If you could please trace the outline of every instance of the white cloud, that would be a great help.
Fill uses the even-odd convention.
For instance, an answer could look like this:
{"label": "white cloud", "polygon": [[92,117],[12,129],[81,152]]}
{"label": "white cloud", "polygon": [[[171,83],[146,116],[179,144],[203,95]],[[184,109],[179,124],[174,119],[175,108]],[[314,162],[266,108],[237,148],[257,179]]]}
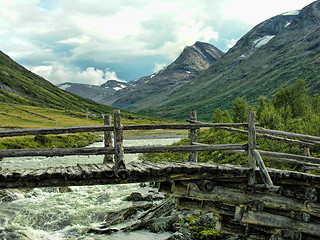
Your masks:
{"label": "white cloud", "polygon": [[229,39],[225,40],[226,44],[228,48],[232,48],[236,43],[237,41],[237,39],[232,39],[228,40]]}
{"label": "white cloud", "polygon": [[76,37],[70,38],[63,40],[57,41],[57,43],[64,44],[81,44],[88,43],[90,39],[90,38],[86,36],[82,36],[80,37]]}
{"label": "white cloud", "polygon": [[34,67],[29,67],[30,70],[35,73],[41,76],[46,79],[49,79],[50,75],[52,71],[52,66],[38,66]]}
{"label": "white cloud", "polygon": [[121,80],[117,77],[116,73],[109,68],[106,68],[104,75],[104,77],[105,81],[110,80],[114,80],[123,81]]}
{"label": "white cloud", "polygon": [[79,83],[80,82],[95,85],[99,85],[103,83],[104,81],[104,77],[103,79],[104,74],[102,70],[96,69],[92,67],[88,67],[85,71],[79,72],[77,73],[76,77]]}
{"label": "white cloud", "polygon": [[26,67],[31,71],[49,80],[54,84],[57,84],[67,82],[81,83],[93,85],[100,85],[104,83],[109,80],[113,80],[124,81],[117,77],[117,74],[109,68],[106,68],[105,71],[92,67],[88,67],[86,70],[82,71],[78,68],[75,67],[71,68],[70,67],[54,63],[54,64],[47,66],[47,65],[32,67]]}
{"label": "white cloud", "polygon": [[257,24],[273,16],[281,14],[289,11],[302,9],[305,6],[309,4],[315,0],[267,0],[269,1],[261,0],[225,0],[222,5],[222,9],[224,18],[229,19],[237,19],[254,24]]}
{"label": "white cloud", "polygon": [[154,63],[153,73],[154,72],[155,73],[159,71],[168,65],[165,63]]}
{"label": "white cloud", "polygon": [[66,66],[58,64],[54,64],[49,66],[44,66],[28,67],[28,69],[49,80],[54,84],[57,84],[67,82],[81,83],[93,85],[100,85],[104,83],[109,80],[113,80],[124,81],[117,77],[116,73],[109,68],[106,68],[105,71],[92,67],[88,67],[87,69],[82,71],[78,68],[70,68]]}

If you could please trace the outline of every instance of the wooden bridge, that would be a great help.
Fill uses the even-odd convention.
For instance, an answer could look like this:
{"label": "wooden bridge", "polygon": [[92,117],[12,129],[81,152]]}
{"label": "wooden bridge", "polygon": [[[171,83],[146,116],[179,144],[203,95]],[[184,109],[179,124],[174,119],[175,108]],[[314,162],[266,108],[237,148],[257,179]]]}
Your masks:
{"label": "wooden bridge", "polygon": [[[122,126],[120,116],[120,111],[116,110],[114,114],[113,126],[111,122],[111,116],[105,117],[105,125],[101,126],[74,127],[70,128],[34,129],[0,131],[0,137],[9,137],[26,135],[71,133],[80,132],[105,132],[105,147],[96,148],[56,149],[28,149],[0,150],[0,158],[9,157],[37,156],[96,155],[105,155],[103,163],[91,164],[79,164],[67,167],[52,167],[40,169],[0,169],[0,188],[44,187],[147,182],[160,182],[160,190],[175,194],[177,207],[187,209],[199,209],[211,211],[217,214],[217,220],[216,229],[223,233],[235,233],[253,239],[320,239],[320,176],[311,174],[266,168],[261,157],[266,157],[304,165],[306,170],[319,169],[320,159],[312,157],[262,151],[257,149],[256,137],[266,138],[298,145],[309,148],[320,144],[320,137],[311,136],[264,129],[256,126],[253,111],[250,115],[248,123],[233,123],[227,124],[198,122],[194,110],[188,124],[148,125],[134,125]],[[184,146],[150,146],[128,147],[123,146],[123,130],[140,130],[141,129],[190,129],[190,145]],[[205,127],[211,127],[244,133],[248,134],[248,143],[241,144],[210,145],[197,143],[196,130]],[[197,151],[216,151],[218,150],[231,151],[249,155],[249,166],[222,165],[197,162]],[[189,162],[158,162],[154,163],[144,161],[125,163],[124,154],[129,153],[170,152],[177,151],[190,152]],[[112,131],[114,136],[114,146],[112,146]],[[240,127],[248,130],[236,129]]]}

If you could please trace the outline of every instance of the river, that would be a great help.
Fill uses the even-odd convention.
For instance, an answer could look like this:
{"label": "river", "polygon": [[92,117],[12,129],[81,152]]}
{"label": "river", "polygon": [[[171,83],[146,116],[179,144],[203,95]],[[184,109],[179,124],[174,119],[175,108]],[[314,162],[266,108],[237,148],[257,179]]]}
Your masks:
{"label": "river", "polygon": [[[131,206],[131,202],[121,200],[133,191],[137,192],[146,193],[151,189],[148,187],[140,188],[138,184],[121,184],[114,185],[78,186],[70,187],[71,191],[62,191],[58,188],[37,188],[26,190],[14,189],[6,190],[14,200],[9,202],[0,202],[0,239],[7,240],[15,239],[50,240],[68,239],[73,240],[79,239],[92,240],[132,240],[136,239],[143,240],[147,240],[151,239],[160,240],[168,238],[171,234],[167,233],[157,234],[146,231],[139,231],[127,233],[117,233],[110,235],[106,235],[88,234],[87,232],[90,228],[99,227],[104,220],[107,212],[113,210],[119,210]],[[56,166],[71,166],[80,163],[101,163],[104,156],[69,156],[65,157],[53,157],[49,158],[41,157],[7,158],[3,159],[0,163],[0,167],[13,169],[28,168],[38,168]],[[168,145],[178,140],[178,138],[168,138],[164,139],[138,139],[124,140],[124,146],[153,145]],[[138,154],[125,154],[126,163],[138,159]],[[95,143],[89,147],[98,146],[103,146],[103,143]]]}

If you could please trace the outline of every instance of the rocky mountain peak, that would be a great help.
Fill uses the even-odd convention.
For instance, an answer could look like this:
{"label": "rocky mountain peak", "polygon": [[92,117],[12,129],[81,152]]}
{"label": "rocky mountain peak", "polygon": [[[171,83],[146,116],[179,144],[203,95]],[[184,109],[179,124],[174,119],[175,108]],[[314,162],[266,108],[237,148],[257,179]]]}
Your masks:
{"label": "rocky mountain peak", "polygon": [[175,61],[165,68],[158,72],[138,79],[130,83],[130,86],[117,92],[111,96],[103,100],[102,103],[125,109],[136,110],[149,106],[161,103],[166,97],[186,83],[191,81],[215,62],[223,56],[223,52],[209,43],[197,42],[194,45],[185,47],[181,54]]}
{"label": "rocky mountain peak", "polygon": [[185,47],[183,51],[180,55],[172,64],[167,67],[168,70],[182,70],[194,72],[197,74],[201,71],[206,69],[216,61],[221,58],[224,53],[214,46],[210,44],[202,42],[197,41],[194,45]]}
{"label": "rocky mountain peak", "polygon": [[304,27],[308,27],[311,25],[318,25],[320,22],[320,2],[319,0],[303,8],[300,13],[294,20],[292,23],[292,25],[299,25],[304,28]]}

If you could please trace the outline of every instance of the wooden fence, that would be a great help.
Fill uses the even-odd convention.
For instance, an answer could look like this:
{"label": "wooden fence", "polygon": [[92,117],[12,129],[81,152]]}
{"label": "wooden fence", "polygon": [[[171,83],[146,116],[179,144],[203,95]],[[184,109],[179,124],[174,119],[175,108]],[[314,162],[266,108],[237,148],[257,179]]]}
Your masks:
{"label": "wooden fence", "polygon": [[[124,154],[132,153],[171,152],[190,152],[189,161],[197,162],[197,151],[214,151],[221,150],[237,152],[249,155],[249,167],[253,170],[249,178],[249,185],[257,184],[256,171],[259,167],[261,176],[264,182],[268,187],[272,188],[273,184],[262,159],[264,157],[276,159],[305,165],[306,169],[314,169],[319,168],[320,159],[307,156],[301,156],[289,154],[263,151],[257,149],[256,138],[263,138],[295,144],[309,148],[320,144],[320,137],[285,132],[261,128],[256,126],[254,112],[250,112],[248,123],[205,123],[197,121],[196,111],[192,111],[190,115],[190,119],[188,124],[168,124],[146,125],[121,125],[120,110],[115,110],[113,117],[113,126],[110,114],[106,115],[104,125],[100,126],[90,126],[40,129],[25,129],[0,131],[0,137],[8,137],[30,135],[37,135],[75,133],[80,132],[104,132],[105,147],[88,148],[54,149],[22,149],[0,150],[0,158],[7,157],[38,156],[44,156],[49,157],[56,156],[79,155],[105,155],[104,159],[104,163],[110,163],[114,164],[114,171],[117,176],[121,178],[126,178],[127,174]],[[128,130],[153,130],[156,129],[190,129],[190,145],[180,146],[141,146],[125,147],[123,144],[123,131]],[[226,144],[214,145],[202,144],[197,142],[197,129],[210,127],[248,134],[248,144]],[[112,145],[112,131],[114,138]],[[247,130],[238,129],[242,128]]]}

